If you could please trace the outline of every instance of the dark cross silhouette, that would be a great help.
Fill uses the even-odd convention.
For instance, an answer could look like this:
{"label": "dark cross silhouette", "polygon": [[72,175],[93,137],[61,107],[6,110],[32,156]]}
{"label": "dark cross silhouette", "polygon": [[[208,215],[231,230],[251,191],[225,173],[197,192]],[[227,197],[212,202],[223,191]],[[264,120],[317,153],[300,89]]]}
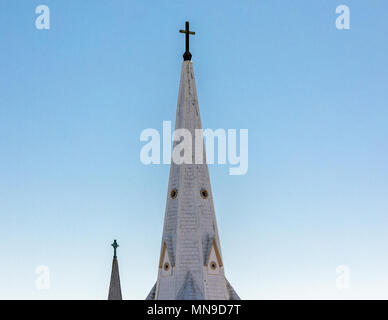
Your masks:
{"label": "dark cross silhouette", "polygon": [[115,239],[112,245],[112,246],[114,249],[114,258],[117,258],[116,251],[119,246],[116,240]]}
{"label": "dark cross silhouette", "polygon": [[190,22],[186,21],[185,26],[185,30],[179,30],[180,33],[185,33],[186,46],[186,50],[184,54],[183,55],[184,61],[190,61],[192,57],[191,53],[189,51],[189,35],[195,35],[195,32],[189,30],[189,23]]}

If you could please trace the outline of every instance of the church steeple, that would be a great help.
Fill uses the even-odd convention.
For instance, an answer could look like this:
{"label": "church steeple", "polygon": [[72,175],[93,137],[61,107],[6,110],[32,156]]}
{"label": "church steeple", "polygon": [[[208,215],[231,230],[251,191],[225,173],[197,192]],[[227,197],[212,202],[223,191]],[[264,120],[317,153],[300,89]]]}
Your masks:
{"label": "church steeple", "polygon": [[122,300],[122,296],[121,289],[119,271],[117,256],[117,249],[119,246],[116,240],[115,239],[112,245],[114,249],[114,254],[113,258],[112,267],[111,277],[109,291],[108,300]]}
{"label": "church steeple", "polygon": [[[157,281],[146,299],[159,300],[211,299],[218,300],[229,299],[234,300],[239,298],[226,278],[224,272],[224,268],[211,187],[206,157],[203,151],[202,161],[193,158],[192,163],[177,164],[171,161],[167,199]],[[186,41],[187,59],[182,63],[182,67],[178,100],[175,129],[185,129],[191,132],[192,141],[195,141],[196,129],[202,129],[193,66]],[[189,28],[186,24],[186,40],[188,37]]]}

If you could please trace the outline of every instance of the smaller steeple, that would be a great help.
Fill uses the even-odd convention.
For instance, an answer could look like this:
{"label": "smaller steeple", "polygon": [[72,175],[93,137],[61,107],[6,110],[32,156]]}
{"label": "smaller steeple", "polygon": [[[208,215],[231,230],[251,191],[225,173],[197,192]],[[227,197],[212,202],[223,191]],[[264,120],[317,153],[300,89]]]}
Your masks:
{"label": "smaller steeple", "polygon": [[114,254],[113,258],[112,267],[111,277],[109,291],[108,300],[122,300],[122,296],[121,289],[119,271],[117,256],[117,249],[119,246],[116,240],[115,239],[112,245],[114,249]]}

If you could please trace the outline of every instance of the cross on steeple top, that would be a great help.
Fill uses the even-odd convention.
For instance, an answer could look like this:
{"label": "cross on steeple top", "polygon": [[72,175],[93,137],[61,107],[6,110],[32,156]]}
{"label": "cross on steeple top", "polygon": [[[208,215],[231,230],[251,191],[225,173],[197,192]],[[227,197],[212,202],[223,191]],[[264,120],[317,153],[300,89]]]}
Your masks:
{"label": "cross on steeple top", "polygon": [[112,245],[112,246],[114,249],[114,258],[117,258],[116,251],[119,246],[116,240],[115,239]]}
{"label": "cross on steeple top", "polygon": [[189,30],[189,23],[190,22],[186,21],[185,26],[185,30],[179,30],[180,33],[185,33],[185,37],[186,49],[185,53],[183,55],[184,61],[190,61],[192,57],[192,56],[189,50],[189,35],[195,35],[195,32]]}

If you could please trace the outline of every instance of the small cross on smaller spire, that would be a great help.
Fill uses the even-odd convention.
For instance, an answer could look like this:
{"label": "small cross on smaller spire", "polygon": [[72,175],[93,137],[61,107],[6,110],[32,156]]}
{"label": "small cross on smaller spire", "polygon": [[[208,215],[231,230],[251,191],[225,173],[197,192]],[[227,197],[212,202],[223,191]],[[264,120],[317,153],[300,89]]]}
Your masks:
{"label": "small cross on smaller spire", "polygon": [[112,245],[112,246],[114,249],[114,258],[117,258],[116,251],[119,246],[116,240],[115,239]]}
{"label": "small cross on smaller spire", "polygon": [[185,37],[186,49],[185,53],[183,55],[184,61],[190,61],[192,57],[192,56],[189,50],[189,35],[195,35],[195,32],[189,30],[189,23],[190,22],[186,21],[185,26],[185,30],[179,30],[180,33],[185,33]]}

